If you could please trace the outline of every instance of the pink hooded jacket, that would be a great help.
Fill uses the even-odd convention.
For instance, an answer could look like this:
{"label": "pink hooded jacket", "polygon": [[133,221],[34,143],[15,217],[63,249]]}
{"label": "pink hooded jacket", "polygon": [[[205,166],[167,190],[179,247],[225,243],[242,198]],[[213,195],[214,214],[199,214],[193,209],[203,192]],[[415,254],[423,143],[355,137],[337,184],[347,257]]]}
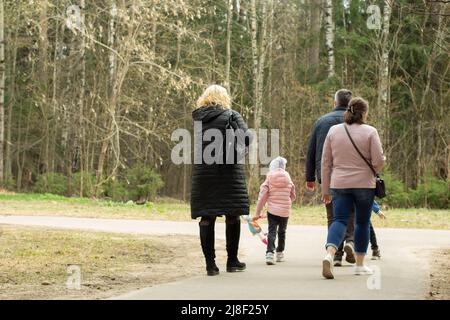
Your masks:
{"label": "pink hooded jacket", "polygon": [[295,187],[288,172],[281,168],[280,167],[267,175],[266,179],[260,188],[260,191],[256,209],[256,216],[260,216],[263,208],[266,203],[268,204],[268,213],[282,217],[289,217],[292,203],[296,199]]}

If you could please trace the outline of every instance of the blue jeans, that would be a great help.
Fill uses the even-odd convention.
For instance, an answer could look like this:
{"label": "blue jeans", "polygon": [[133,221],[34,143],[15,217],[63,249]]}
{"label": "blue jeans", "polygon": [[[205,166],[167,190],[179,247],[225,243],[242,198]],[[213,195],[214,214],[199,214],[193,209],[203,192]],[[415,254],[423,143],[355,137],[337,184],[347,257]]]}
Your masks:
{"label": "blue jeans", "polygon": [[367,251],[370,237],[370,220],[375,193],[375,189],[367,189],[363,188],[353,189],[332,189],[331,190],[334,216],[333,214],[333,222],[328,230],[327,244],[326,247],[332,246],[338,249],[344,238],[353,207],[355,208],[355,228],[354,235],[355,251],[357,255],[365,255]]}

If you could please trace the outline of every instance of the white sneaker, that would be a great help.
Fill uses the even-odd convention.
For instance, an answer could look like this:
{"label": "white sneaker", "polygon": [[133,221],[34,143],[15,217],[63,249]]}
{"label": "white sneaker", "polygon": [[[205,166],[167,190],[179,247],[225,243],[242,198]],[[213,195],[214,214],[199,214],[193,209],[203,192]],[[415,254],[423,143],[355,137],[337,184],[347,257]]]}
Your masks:
{"label": "white sneaker", "polygon": [[346,243],[343,249],[346,254],[346,261],[351,264],[355,264],[356,263],[355,252],[353,242],[346,242]]}
{"label": "white sneaker", "polygon": [[276,262],[284,262],[284,253],[282,252],[277,252],[276,255]]}
{"label": "white sneaker", "polygon": [[365,265],[361,266],[355,266],[354,274],[357,275],[372,275],[374,271]]}
{"label": "white sneaker", "polygon": [[329,279],[334,279],[333,268],[333,257],[328,253],[324,258],[322,262],[323,266],[322,274],[324,278]]}
{"label": "white sneaker", "polygon": [[266,254],[266,264],[269,265],[275,265],[274,253],[270,252]]}

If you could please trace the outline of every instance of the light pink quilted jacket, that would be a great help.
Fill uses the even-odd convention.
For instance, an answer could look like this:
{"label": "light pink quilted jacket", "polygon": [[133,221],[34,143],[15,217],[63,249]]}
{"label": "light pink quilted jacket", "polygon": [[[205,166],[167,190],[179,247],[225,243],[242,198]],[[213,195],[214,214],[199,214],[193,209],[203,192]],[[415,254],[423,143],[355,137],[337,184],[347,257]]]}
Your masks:
{"label": "light pink quilted jacket", "polygon": [[260,216],[263,208],[267,201],[268,208],[268,212],[274,215],[285,217],[289,217],[292,204],[296,197],[295,191],[295,187],[288,172],[281,168],[269,173],[261,186],[256,210],[256,216]]}

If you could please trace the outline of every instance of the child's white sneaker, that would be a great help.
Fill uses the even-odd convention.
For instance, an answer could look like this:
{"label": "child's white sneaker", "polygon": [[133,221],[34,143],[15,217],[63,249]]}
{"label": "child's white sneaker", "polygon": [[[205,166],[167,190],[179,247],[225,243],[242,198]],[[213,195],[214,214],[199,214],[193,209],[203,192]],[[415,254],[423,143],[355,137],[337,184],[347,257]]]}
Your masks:
{"label": "child's white sneaker", "polygon": [[355,275],[372,275],[374,271],[365,265],[362,266],[355,266],[355,270],[354,271]]}
{"label": "child's white sneaker", "polygon": [[333,257],[328,253],[324,258],[322,262],[323,266],[322,274],[324,278],[329,279],[334,279],[333,268]]}
{"label": "child's white sneaker", "polygon": [[276,255],[276,262],[284,262],[284,253],[282,252],[277,252]]}
{"label": "child's white sneaker", "polygon": [[266,255],[266,264],[269,265],[275,265],[274,253],[270,252],[269,251]]}

